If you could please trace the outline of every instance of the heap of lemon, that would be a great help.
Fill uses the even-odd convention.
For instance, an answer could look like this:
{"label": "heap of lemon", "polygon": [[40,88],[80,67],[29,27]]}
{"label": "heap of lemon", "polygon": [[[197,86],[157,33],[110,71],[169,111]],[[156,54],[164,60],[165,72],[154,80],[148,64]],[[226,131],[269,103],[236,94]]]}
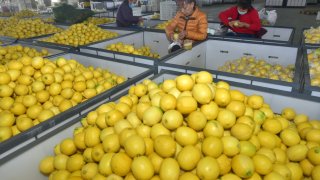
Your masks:
{"label": "heap of lemon", "polygon": [[312,51],[308,53],[307,57],[309,66],[309,72],[311,81],[311,85],[314,86],[320,86],[320,48],[313,50]]}
{"label": "heap of lemon", "polygon": [[320,43],[320,26],[315,28],[313,27],[309,28],[311,29],[304,30],[303,35],[304,33],[305,39],[305,43],[317,44]]}
{"label": "heap of lemon", "polygon": [[244,56],[238,59],[226,62],[223,66],[218,67],[218,70],[221,71],[233,73],[240,74],[265,78],[290,82],[293,82],[294,72],[294,65],[283,66],[279,64],[273,64],[269,63],[265,60],[261,59],[257,59],[254,57],[246,56]]}
{"label": "heap of lemon", "polygon": [[91,24],[98,25],[110,23],[115,22],[115,18],[102,18],[94,17],[90,17],[85,21],[83,22],[86,24]]}
{"label": "heap of lemon", "polygon": [[160,55],[158,53],[152,52],[150,47],[148,46],[142,46],[139,48],[135,48],[133,45],[129,44],[125,44],[121,42],[119,42],[117,43],[108,45],[106,48],[107,50],[119,52],[131,54],[144,56],[148,56],[154,58],[160,58]]}
{"label": "heap of lemon", "polygon": [[170,20],[166,21],[162,23],[157,24],[155,28],[156,29],[160,29],[164,30],[171,22],[173,20]]}
{"label": "heap of lemon", "polygon": [[113,38],[118,36],[118,33],[102,29],[97,26],[92,24],[88,24],[80,23],[81,24],[76,24],[71,26],[67,29],[50,37],[43,40],[43,41],[52,43],[56,43],[60,44],[69,45],[77,47],[77,46],[82,45],[88,44],[94,42],[103,40]]}
{"label": "heap of lemon", "polygon": [[37,13],[30,10],[22,10],[14,14],[15,17],[20,18],[29,18],[34,17],[39,15]]}
{"label": "heap of lemon", "polygon": [[19,44],[17,45],[4,46],[0,47],[0,65],[2,65],[6,64],[10,61],[13,60],[17,60],[25,56],[31,57],[32,58],[38,56],[44,57],[49,55],[48,49],[44,48],[38,51],[37,49],[26,46],[23,46]]}
{"label": "heap of lemon", "polygon": [[44,22],[40,19],[24,19],[10,18],[7,20],[6,26],[0,29],[0,35],[3,36],[7,36],[21,39],[34,37],[39,36],[56,33],[61,31],[61,29],[51,24],[48,24]]}
{"label": "heap of lemon", "polygon": [[230,89],[229,84],[221,81],[215,84],[210,73],[202,71],[191,75],[181,75],[174,79],[167,79],[160,84],[147,80],[130,88],[129,94],[120,98],[118,102],[109,102],[88,113],[87,117],[81,120],[82,126],[75,129],[72,137],[66,138],[54,147],[54,155],[45,157],[39,164],[40,171],[51,179],[133,179],[158,180],[179,179],[183,180],[196,179],[244,179],[244,178],[273,180],[278,179],[297,179],[308,178],[319,179],[320,163],[320,122],[316,120],[309,120],[308,116],[303,114],[297,114],[293,108],[284,108],[280,114],[275,114],[262,96],[254,94],[246,95],[238,90]]}
{"label": "heap of lemon", "polygon": [[91,67],[93,66],[86,67],[75,60],[67,60],[63,58],[59,58],[53,61],[39,57],[31,58],[27,56],[23,56],[17,60],[12,60],[5,65],[0,65],[0,142],[4,141],[9,138],[20,133],[52,117],[57,114],[66,110],[88,99],[125,81],[125,78],[110,72],[106,69]]}

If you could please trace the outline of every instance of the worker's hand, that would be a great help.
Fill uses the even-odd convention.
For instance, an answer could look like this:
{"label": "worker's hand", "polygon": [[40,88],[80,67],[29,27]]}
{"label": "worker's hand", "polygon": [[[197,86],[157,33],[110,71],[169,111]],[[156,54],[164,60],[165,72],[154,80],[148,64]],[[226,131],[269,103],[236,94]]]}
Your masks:
{"label": "worker's hand", "polygon": [[187,35],[187,32],[185,30],[179,33],[179,38],[180,40],[184,39]]}
{"label": "worker's hand", "polygon": [[249,28],[251,26],[247,23],[243,22],[239,22],[239,27],[244,28]]}
{"label": "worker's hand", "polygon": [[238,26],[238,22],[240,21],[236,20],[233,20],[235,21],[230,21],[228,24],[229,26],[233,28]]}

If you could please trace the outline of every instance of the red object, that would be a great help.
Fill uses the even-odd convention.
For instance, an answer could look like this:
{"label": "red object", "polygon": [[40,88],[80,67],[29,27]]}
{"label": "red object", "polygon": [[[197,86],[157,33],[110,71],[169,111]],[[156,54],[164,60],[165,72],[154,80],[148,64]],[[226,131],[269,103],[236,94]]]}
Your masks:
{"label": "red object", "polygon": [[238,15],[239,16],[238,20],[241,22],[244,22],[249,24],[250,25],[249,28],[236,28],[238,27],[232,28],[230,27],[232,31],[236,32],[237,33],[251,34],[255,34],[259,31],[261,27],[261,23],[259,17],[258,12],[256,9],[252,8],[245,14],[243,15],[239,15],[238,11],[237,6],[234,6],[220,13],[219,16],[220,20],[223,24],[228,26],[229,22],[232,21],[237,20]]}

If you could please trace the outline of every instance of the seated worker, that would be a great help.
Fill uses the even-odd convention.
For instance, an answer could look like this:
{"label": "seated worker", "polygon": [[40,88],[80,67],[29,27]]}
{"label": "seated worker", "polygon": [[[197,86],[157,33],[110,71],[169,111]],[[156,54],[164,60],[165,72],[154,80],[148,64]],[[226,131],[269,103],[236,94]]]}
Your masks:
{"label": "seated worker", "polygon": [[[208,28],[207,15],[202,12],[199,9],[196,5],[196,1],[194,0],[181,0],[184,1],[180,4],[181,8],[180,9],[169,25],[167,26],[165,30],[168,40],[171,42],[176,41],[174,40],[178,39],[182,46],[184,40],[189,39],[187,40],[198,41],[205,40],[207,36],[207,26]],[[178,37],[174,37],[175,32],[178,33]]]}
{"label": "seated worker", "polygon": [[137,0],[124,0],[120,6],[119,7],[117,12],[116,19],[117,26],[122,27],[138,27],[138,24],[143,20],[141,16],[133,16],[132,8],[137,6],[136,5]]}
{"label": "seated worker", "polygon": [[261,24],[259,16],[257,10],[253,8],[251,4],[251,0],[238,0],[238,2],[237,6],[234,6],[224,11],[219,14],[219,18],[224,25],[229,27],[233,32],[230,32],[225,35],[227,35],[243,37],[250,37],[254,38],[258,37],[258,34],[261,29]]}

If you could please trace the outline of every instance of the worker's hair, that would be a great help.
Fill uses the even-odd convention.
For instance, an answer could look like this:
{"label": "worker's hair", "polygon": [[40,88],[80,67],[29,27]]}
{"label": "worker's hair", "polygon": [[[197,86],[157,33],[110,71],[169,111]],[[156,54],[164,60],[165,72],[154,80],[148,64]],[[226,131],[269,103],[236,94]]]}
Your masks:
{"label": "worker's hair", "polygon": [[194,3],[194,10],[196,7],[196,0],[183,0],[183,2],[187,4]]}
{"label": "worker's hair", "polygon": [[249,11],[252,7],[251,2],[253,1],[249,0],[238,0],[237,6],[243,9],[248,9]]}

